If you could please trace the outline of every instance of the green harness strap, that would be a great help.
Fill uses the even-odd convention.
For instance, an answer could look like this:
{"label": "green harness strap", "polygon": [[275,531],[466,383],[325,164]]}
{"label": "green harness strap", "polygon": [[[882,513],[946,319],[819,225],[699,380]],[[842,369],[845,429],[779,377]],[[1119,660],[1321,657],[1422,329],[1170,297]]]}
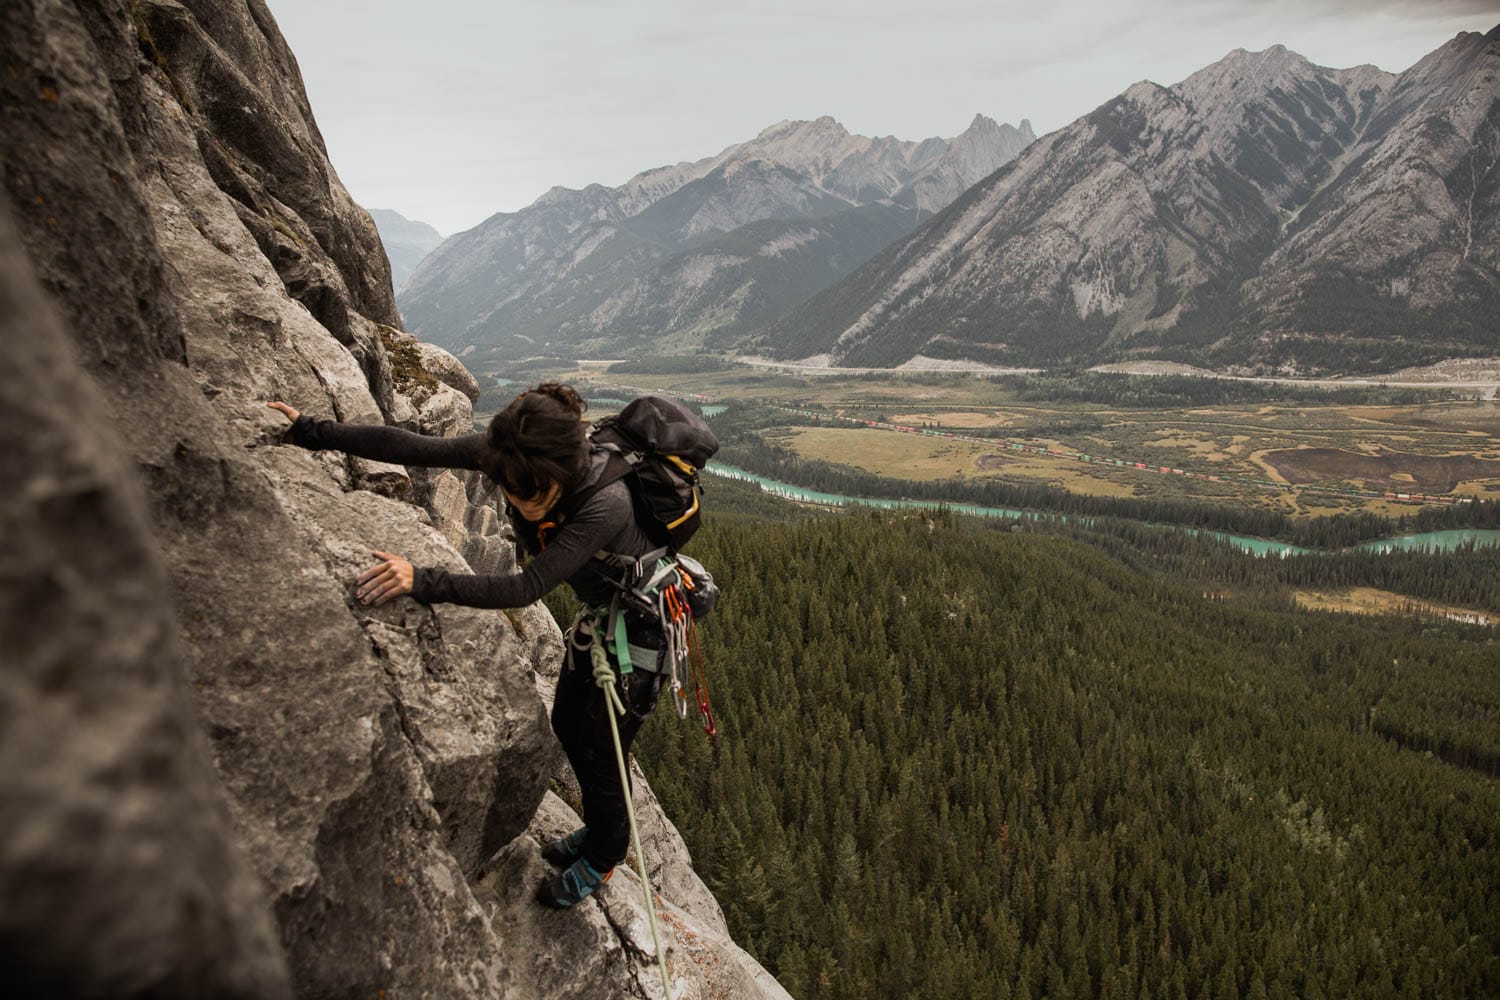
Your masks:
{"label": "green harness strap", "polygon": [[609,610],[600,609],[593,629],[615,647],[615,660],[619,665],[619,676],[624,676],[631,671],[630,654],[630,637],[625,631],[625,612],[619,605],[619,594],[609,601]]}
{"label": "green harness strap", "polygon": [[[622,676],[632,672],[634,665],[630,650],[620,594],[617,589],[607,609],[602,607],[596,610],[596,634],[601,630],[608,644],[612,646]],[[663,556],[671,550],[662,548],[633,559],[618,557],[602,549],[596,554],[595,559],[626,570],[626,581],[638,581],[645,576],[641,568],[648,559],[658,572],[649,581],[650,592],[654,594],[661,581],[661,570],[668,561]],[[653,669],[642,663],[642,669]],[[632,566],[634,575],[628,575]],[[618,589],[622,584],[616,583]]]}

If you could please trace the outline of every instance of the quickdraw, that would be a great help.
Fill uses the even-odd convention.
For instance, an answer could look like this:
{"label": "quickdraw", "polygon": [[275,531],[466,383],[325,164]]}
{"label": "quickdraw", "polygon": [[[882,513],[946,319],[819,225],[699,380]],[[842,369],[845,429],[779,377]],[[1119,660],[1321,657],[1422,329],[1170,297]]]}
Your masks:
{"label": "quickdraw", "polygon": [[664,639],[664,661],[669,674],[672,700],[680,718],[687,718],[688,704],[683,682],[684,673],[690,674],[705,732],[712,737],[718,733],[708,696],[707,677],[698,641],[694,617],[685,592],[694,589],[692,577],[677,565],[674,581],[657,589],[658,612]]}
{"label": "quickdraw", "polygon": [[682,682],[682,653],[687,641],[687,624],[690,619],[684,617],[685,606],[670,588],[661,594],[663,609],[661,617],[664,640],[665,662],[668,668],[670,681],[669,687],[673,703],[679,717],[685,719],[687,714],[687,701]]}
{"label": "quickdraw", "polygon": [[[661,672],[679,718],[686,718],[688,709],[686,682],[690,676],[706,734],[717,736],[717,726],[709,699],[707,673],[696,630],[696,617],[712,609],[718,591],[706,570],[690,558],[662,549],[634,559],[600,551],[594,560],[621,571],[620,579],[602,571],[598,573],[616,589],[612,601],[594,610],[595,626],[614,653],[622,675],[631,672],[636,664],[627,635],[626,610],[658,622],[663,640],[656,669]],[[642,669],[653,669],[640,662]]]}

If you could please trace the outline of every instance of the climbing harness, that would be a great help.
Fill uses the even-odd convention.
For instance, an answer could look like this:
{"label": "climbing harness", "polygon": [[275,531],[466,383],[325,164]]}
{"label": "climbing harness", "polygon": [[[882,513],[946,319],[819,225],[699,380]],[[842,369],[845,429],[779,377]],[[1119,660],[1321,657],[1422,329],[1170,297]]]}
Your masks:
{"label": "climbing harness", "polygon": [[[709,697],[707,674],[696,630],[696,621],[712,612],[719,593],[711,575],[698,561],[660,548],[635,559],[601,551],[590,565],[616,589],[608,606],[595,612],[594,631],[603,633],[607,647],[613,650],[623,676],[637,667],[662,671],[679,718],[686,718],[688,705],[684,682],[690,678],[706,734],[713,738],[718,732]],[[626,611],[659,624],[663,643],[655,668],[641,657],[655,654],[629,644]],[[616,572],[599,568],[595,563],[602,564]]]}
{"label": "climbing harness", "polygon": [[[663,547],[633,558],[600,549],[586,566],[615,589],[609,605],[596,609],[581,608],[571,631],[581,633],[587,630],[603,635],[606,645],[613,650],[622,675],[631,673],[638,663],[643,669],[665,670],[672,702],[680,718],[686,719],[688,707],[683,677],[690,676],[706,735],[716,737],[717,728],[709,697],[707,673],[696,631],[696,621],[711,613],[720,594],[708,570],[696,560]],[[630,645],[625,618],[627,610],[660,625],[663,639],[662,655],[656,668],[646,666],[656,655],[654,650]],[[551,520],[538,526],[537,533],[540,548],[545,549],[547,531],[557,526]]]}
{"label": "climbing harness", "polygon": [[617,677],[609,662],[607,651],[599,631],[595,630],[590,649],[593,679],[603,694],[614,746],[631,838],[637,860],[641,868],[639,872],[647,914],[666,997],[670,1000],[673,996],[666,961],[666,957],[657,922],[653,898],[634,810],[628,773],[616,718],[625,714],[626,709],[617,689]]}

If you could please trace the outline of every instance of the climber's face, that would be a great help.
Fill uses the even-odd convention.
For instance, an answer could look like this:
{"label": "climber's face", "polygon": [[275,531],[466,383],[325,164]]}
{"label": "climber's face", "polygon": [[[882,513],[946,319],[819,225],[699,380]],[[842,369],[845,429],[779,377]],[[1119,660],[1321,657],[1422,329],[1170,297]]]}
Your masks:
{"label": "climber's face", "polygon": [[528,498],[519,497],[506,488],[505,494],[509,502],[526,521],[539,522],[544,516],[559,500],[562,492],[560,483],[552,482],[548,488]]}

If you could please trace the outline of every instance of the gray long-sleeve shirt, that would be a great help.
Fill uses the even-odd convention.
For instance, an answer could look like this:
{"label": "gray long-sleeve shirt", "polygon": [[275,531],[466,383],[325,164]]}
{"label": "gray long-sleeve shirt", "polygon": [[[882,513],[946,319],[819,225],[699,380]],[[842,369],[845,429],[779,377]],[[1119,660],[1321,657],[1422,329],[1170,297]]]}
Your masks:
{"label": "gray long-sleeve shirt", "polygon": [[[657,548],[636,523],[629,486],[621,479],[598,490],[547,539],[547,546],[517,573],[496,575],[455,574],[439,568],[416,567],[412,597],[425,603],[451,603],[480,608],[517,608],[532,604],[561,583],[568,583],[584,603],[594,608],[608,603],[615,592],[608,581],[586,565],[600,549],[627,556],[640,556]],[[313,450],[333,449],[374,460],[409,466],[479,470],[488,446],[483,433],[448,438],[427,436],[384,425],[354,425],[302,416],[292,425],[291,442]],[[581,489],[598,480],[608,456],[606,452],[595,450]],[[653,645],[648,636],[632,630],[632,642]]]}

